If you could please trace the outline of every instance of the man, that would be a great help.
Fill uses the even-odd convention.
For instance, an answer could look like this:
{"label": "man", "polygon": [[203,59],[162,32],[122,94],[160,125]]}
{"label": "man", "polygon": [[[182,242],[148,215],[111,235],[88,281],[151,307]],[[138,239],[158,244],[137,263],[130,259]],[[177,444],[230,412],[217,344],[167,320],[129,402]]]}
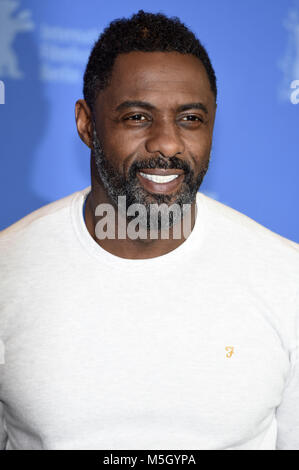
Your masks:
{"label": "man", "polygon": [[[215,74],[206,51],[192,33],[179,20],[140,11],[129,19],[114,20],[102,34],[91,52],[84,77],[84,99],[76,102],[76,120],[79,136],[91,150],[91,186],[34,212],[1,233],[1,283],[0,316],[3,363],[0,367],[1,448],[9,449],[299,449],[299,410],[298,315],[299,245],[266,229],[244,215],[198,191],[209,164],[217,94]],[[168,221],[159,213],[152,233],[152,207],[169,208]],[[173,236],[189,217],[190,233]],[[138,223],[132,226],[136,208],[141,208]],[[106,238],[103,232],[110,230],[114,233]]]}

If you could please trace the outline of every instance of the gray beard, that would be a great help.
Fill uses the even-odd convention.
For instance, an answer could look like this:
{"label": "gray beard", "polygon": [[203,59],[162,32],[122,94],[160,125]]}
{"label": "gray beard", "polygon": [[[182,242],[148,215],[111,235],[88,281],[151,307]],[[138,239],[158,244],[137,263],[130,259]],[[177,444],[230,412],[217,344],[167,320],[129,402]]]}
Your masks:
{"label": "gray beard", "polygon": [[[144,206],[146,210],[146,217],[139,220],[141,225],[148,230],[151,230],[150,217],[151,207],[162,204],[178,204],[179,211],[169,211],[169,216],[166,222],[159,212],[158,217],[156,230],[159,231],[170,228],[180,221],[187,210],[194,201],[199,188],[209,167],[210,157],[207,164],[202,168],[198,176],[195,178],[194,173],[187,163],[176,157],[163,158],[158,157],[140,161],[134,162],[131,167],[127,178],[116,171],[105,154],[96,132],[94,124],[93,129],[93,155],[98,173],[109,198],[117,210],[119,208],[118,201],[118,196],[125,196],[125,207],[126,213],[129,206],[133,204],[140,204]],[[136,175],[137,171],[146,168],[159,168],[170,169],[179,168],[185,170],[185,179],[176,195],[170,194],[167,195],[161,194],[148,193],[141,185]],[[125,215],[128,220],[134,216]]]}

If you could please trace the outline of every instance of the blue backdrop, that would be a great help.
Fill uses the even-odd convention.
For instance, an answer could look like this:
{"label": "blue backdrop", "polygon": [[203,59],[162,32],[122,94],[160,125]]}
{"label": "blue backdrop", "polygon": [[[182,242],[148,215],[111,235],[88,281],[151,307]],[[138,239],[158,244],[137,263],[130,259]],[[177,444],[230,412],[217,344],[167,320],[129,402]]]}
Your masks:
{"label": "blue backdrop", "polygon": [[218,78],[219,96],[210,169],[201,188],[203,192],[251,217],[268,228],[299,243],[298,197],[299,193],[298,175],[299,89],[299,36],[299,0],[190,0],[183,2],[157,0],[119,1],[73,0],[29,1],[0,0],[0,101],[1,207],[0,230],[39,207],[89,185],[89,149],[80,141],[75,127],[74,108],[76,99],[82,98],[83,73],[91,47],[102,29],[113,19],[130,15],[140,9],[153,12],[161,11],[171,16],[177,16],[193,30],[208,50]]}

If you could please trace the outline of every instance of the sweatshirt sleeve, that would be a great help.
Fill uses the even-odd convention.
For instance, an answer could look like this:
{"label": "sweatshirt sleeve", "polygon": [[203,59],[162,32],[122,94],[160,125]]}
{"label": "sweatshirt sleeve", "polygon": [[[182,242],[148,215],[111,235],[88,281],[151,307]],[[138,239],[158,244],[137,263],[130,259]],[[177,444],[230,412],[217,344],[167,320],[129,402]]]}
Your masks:
{"label": "sweatshirt sleeve", "polygon": [[[296,347],[291,356],[291,361],[292,365],[289,379],[286,385],[280,406],[276,409],[277,429],[277,437],[276,450],[299,450],[299,343],[298,345],[299,337],[299,302],[297,301],[296,305],[297,309],[296,326],[296,336],[297,340]],[[299,294],[296,299],[299,300]]]}
{"label": "sweatshirt sleeve", "polygon": [[5,351],[4,342],[3,342],[0,337],[0,450],[5,450],[8,436],[7,433],[5,425],[4,412],[4,405],[2,400],[1,399],[1,392],[3,380],[3,369],[5,362]]}
{"label": "sweatshirt sleeve", "polygon": [[7,434],[4,421],[4,409],[3,404],[0,400],[0,450],[5,450],[7,438]]}

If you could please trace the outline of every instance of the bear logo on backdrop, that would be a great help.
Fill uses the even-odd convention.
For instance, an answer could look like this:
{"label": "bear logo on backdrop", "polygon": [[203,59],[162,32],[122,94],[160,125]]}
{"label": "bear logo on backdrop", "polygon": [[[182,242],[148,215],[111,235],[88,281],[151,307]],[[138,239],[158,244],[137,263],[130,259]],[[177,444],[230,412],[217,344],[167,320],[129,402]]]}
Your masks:
{"label": "bear logo on backdrop", "polygon": [[23,78],[23,73],[19,67],[17,55],[13,49],[13,43],[17,34],[21,32],[30,31],[34,29],[34,24],[31,18],[31,13],[28,9],[15,13],[19,6],[19,2],[12,0],[1,0],[0,3],[0,77],[7,77],[15,79]]}

